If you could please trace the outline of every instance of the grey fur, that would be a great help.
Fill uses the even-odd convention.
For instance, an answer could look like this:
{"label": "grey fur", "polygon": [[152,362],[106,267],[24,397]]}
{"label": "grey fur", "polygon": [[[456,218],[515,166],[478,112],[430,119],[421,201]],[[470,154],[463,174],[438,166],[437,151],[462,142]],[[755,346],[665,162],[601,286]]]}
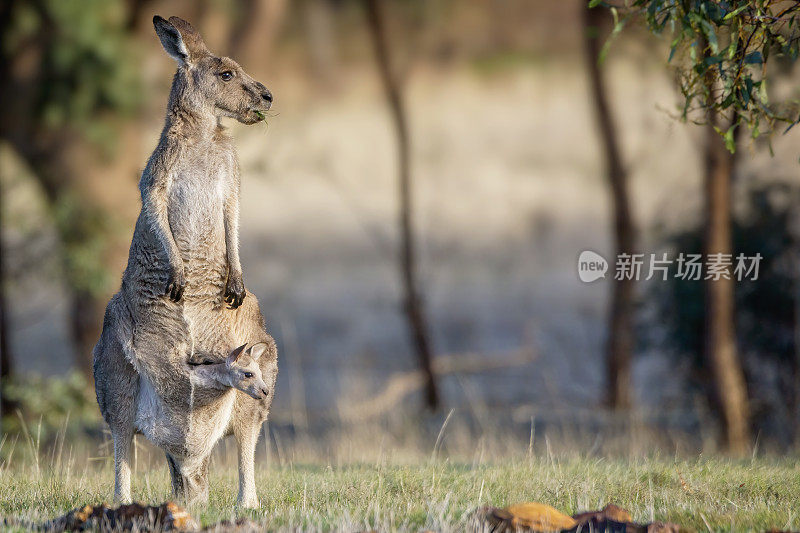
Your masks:
{"label": "grey fur", "polygon": [[[175,16],[167,21],[157,15],[153,24],[165,50],[178,62],[167,107],[166,121],[157,147],[150,158],[140,180],[142,209],[136,224],[121,288],[107,306],[101,337],[94,349],[94,374],[98,402],[115,440],[115,500],[130,501],[130,468],[127,460],[134,431],[140,431],[166,452],[176,494],[192,501],[206,501],[208,456],[219,437],[234,434],[239,447],[240,505],[257,506],[253,473],[254,449],[261,426],[268,416],[277,370],[277,352],[274,341],[266,332],[256,298],[244,288],[238,248],[239,193],[240,181],[238,159],[232,142],[219,121],[224,115],[250,125],[260,120],[272,102],[271,94],[230,59],[213,56],[191,25]],[[257,364],[267,395],[257,400],[234,388],[244,389],[238,366],[220,362],[236,345],[249,344],[246,354],[252,359],[253,350],[264,351]],[[189,357],[196,363],[200,354],[216,364],[189,366]]]}

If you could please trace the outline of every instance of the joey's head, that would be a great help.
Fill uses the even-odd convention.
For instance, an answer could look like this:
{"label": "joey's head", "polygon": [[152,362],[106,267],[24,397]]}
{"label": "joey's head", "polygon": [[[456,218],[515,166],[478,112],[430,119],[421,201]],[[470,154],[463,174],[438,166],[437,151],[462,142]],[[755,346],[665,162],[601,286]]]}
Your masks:
{"label": "joey's head", "polygon": [[264,119],[266,111],[270,109],[273,99],[271,92],[261,83],[255,80],[243,70],[239,64],[227,57],[218,57],[210,51],[197,31],[187,21],[173,16],[167,20],[157,15],[153,20],[155,30],[166,52],[179,63],[170,100],[170,106],[183,105],[212,112],[217,116],[231,117],[245,124],[253,124]]}
{"label": "joey's head", "polygon": [[230,386],[239,390],[249,395],[255,399],[265,399],[269,394],[269,388],[263,378],[259,364],[259,360],[266,351],[268,346],[264,343],[259,343],[251,346],[243,345],[233,350],[226,359],[225,366]]}
{"label": "joey's head", "polygon": [[249,395],[255,399],[264,399],[270,394],[270,388],[265,382],[259,363],[260,358],[267,352],[267,343],[257,343],[248,348],[246,344],[235,349],[223,360],[211,357],[199,355],[191,356],[187,362],[192,369],[193,382],[215,389],[235,388]]}

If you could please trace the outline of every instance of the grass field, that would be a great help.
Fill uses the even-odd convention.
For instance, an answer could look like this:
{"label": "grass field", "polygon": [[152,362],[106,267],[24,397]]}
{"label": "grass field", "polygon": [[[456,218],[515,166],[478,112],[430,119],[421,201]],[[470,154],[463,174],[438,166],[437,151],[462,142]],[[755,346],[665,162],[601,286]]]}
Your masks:
{"label": "grass field", "polygon": [[[271,529],[354,530],[463,530],[471,511],[483,504],[498,506],[524,501],[541,501],[568,513],[601,507],[610,501],[629,510],[637,522],[672,521],[699,531],[800,529],[800,462],[793,459],[759,459],[737,461],[721,458],[675,459],[659,457],[620,460],[573,457],[558,459],[553,457],[464,463],[443,459],[403,464],[384,459],[374,463],[326,464],[294,463],[260,469],[256,476],[262,507],[256,511],[242,511],[235,509],[236,467],[218,464],[213,466],[210,503],[206,509],[193,509],[193,514],[205,525],[244,514]],[[40,522],[85,504],[110,500],[113,488],[113,471],[109,466],[93,467],[91,462],[76,462],[66,466],[37,469],[35,465],[5,467],[0,473],[0,516]],[[169,482],[165,467],[139,471],[134,480],[134,499],[154,503],[169,499]]]}

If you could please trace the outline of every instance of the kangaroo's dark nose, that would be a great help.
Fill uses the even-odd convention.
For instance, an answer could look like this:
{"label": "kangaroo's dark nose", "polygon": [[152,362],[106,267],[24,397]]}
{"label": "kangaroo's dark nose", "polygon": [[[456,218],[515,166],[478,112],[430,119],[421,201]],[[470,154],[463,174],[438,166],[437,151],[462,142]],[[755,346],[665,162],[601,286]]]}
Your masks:
{"label": "kangaroo's dark nose", "polygon": [[272,103],[273,101],[273,97],[272,93],[268,90],[265,90],[262,94],[262,96],[267,102]]}
{"label": "kangaroo's dark nose", "polygon": [[265,398],[269,395],[269,389],[267,388],[262,388],[261,391],[263,394]]}

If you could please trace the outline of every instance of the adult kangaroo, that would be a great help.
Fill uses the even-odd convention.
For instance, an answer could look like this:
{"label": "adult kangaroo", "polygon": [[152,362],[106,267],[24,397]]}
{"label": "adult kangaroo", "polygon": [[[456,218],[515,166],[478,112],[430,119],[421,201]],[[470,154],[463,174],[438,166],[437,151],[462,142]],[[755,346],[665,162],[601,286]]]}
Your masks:
{"label": "adult kangaroo", "polygon": [[[102,379],[104,389],[115,391],[111,401],[105,396],[103,412],[114,434],[116,484],[115,500],[130,501],[130,488],[119,482],[129,477],[128,456],[132,439],[137,413],[136,405],[149,402],[158,405],[160,415],[149,426],[151,440],[171,443],[167,452],[176,491],[175,473],[187,478],[202,476],[204,468],[190,436],[198,419],[195,412],[185,407],[196,392],[188,376],[187,357],[199,353],[223,357],[239,344],[267,343],[267,353],[258,360],[269,393],[258,401],[237,390],[225,432],[236,435],[240,456],[240,504],[257,505],[251,464],[259,429],[269,412],[277,369],[277,354],[273,339],[267,334],[256,298],[244,288],[238,249],[239,190],[240,186],[238,159],[231,139],[221,124],[221,117],[230,117],[249,125],[260,121],[273,102],[271,93],[230,58],[214,56],[188,22],[173,16],[168,21],[158,16],[153,19],[155,30],[166,52],[177,61],[162,135],[143,172],[140,183],[142,207],[135,229],[120,290],[108,304],[101,337],[93,352],[96,384]],[[207,499],[207,494],[186,494],[190,500]]]}
{"label": "adult kangaroo", "polygon": [[[173,492],[180,497],[188,497],[191,503],[205,502],[208,497],[208,464],[211,451],[221,437],[235,433],[238,423],[257,433],[263,420],[254,412],[268,399],[273,375],[263,375],[262,358],[270,355],[271,346],[262,342],[249,347],[242,345],[222,360],[197,353],[187,358],[186,367],[181,375],[192,392],[190,396],[162,398],[154,394],[147,381],[137,382],[137,376],[119,350],[105,350],[103,356],[95,358],[94,370],[97,398],[101,413],[111,429],[117,451],[120,442],[129,442],[134,433],[141,433],[165,451],[171,475]],[[243,472],[240,465],[240,505],[251,507],[258,505],[253,476],[253,450],[240,450],[249,460]],[[131,480],[127,457],[116,455],[115,460],[115,499],[130,501]],[[175,426],[175,412],[185,416],[183,425]],[[239,393],[252,400],[247,404],[240,403]]]}

